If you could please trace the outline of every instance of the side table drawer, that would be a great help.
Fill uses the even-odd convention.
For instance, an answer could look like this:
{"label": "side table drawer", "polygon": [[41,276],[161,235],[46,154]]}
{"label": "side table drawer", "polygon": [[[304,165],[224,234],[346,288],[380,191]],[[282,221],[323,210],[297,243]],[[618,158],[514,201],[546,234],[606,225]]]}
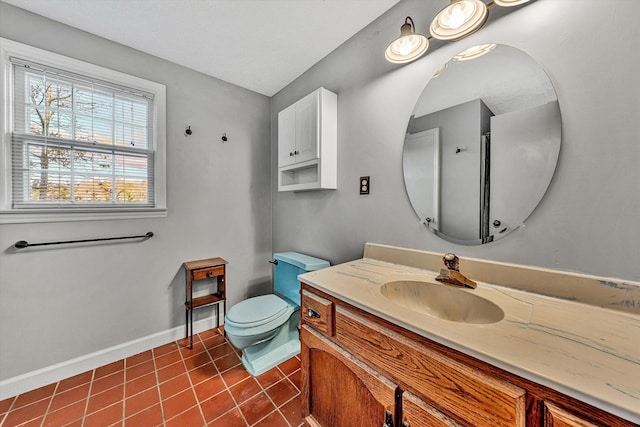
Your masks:
{"label": "side table drawer", "polygon": [[215,267],[200,269],[192,271],[193,276],[193,280],[200,280],[213,277],[222,276],[224,273],[224,266],[217,266]]}
{"label": "side table drawer", "polygon": [[312,293],[306,290],[302,290],[301,309],[300,315],[303,323],[309,325],[328,336],[332,336],[334,330],[333,326],[334,322],[333,315],[333,303],[326,299]]}

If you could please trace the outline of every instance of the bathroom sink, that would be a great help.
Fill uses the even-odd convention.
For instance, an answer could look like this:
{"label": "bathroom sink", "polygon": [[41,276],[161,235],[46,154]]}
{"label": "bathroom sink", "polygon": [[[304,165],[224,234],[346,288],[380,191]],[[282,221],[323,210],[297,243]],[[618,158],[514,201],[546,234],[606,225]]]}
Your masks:
{"label": "bathroom sink", "polygon": [[380,288],[382,295],[395,304],[402,306],[412,311],[426,314],[450,321],[473,324],[488,324],[498,322],[504,318],[504,312],[499,306],[481,296],[475,295],[473,290],[469,291],[453,287],[436,282],[408,280],[386,282]]}

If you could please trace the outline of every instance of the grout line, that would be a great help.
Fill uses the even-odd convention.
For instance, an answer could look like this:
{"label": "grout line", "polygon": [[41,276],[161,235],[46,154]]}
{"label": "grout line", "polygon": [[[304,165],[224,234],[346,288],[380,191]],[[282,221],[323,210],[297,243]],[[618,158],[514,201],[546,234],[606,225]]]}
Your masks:
{"label": "grout line", "polygon": [[89,389],[87,393],[87,398],[85,404],[85,408],[83,412],[82,421],[81,425],[84,426],[85,424],[90,398],[91,400],[91,393],[96,373],[96,369],[95,368],[92,372],[91,378],[89,381]]}
{"label": "grout line", "polygon": [[49,398],[49,403],[44,413],[42,421],[40,425],[42,427],[48,414],[52,404],[53,399],[60,384],[60,381],[58,381],[55,386],[53,391],[50,397]]}
{"label": "grout line", "polygon": [[[158,371],[156,363],[156,357],[152,349],[152,360],[154,368],[154,373],[156,384],[155,388],[158,395],[161,414],[162,422],[161,426],[166,426],[166,422],[164,412],[164,408],[162,396],[160,390],[160,384],[158,376]],[[165,352],[163,355],[170,354]],[[125,390],[126,388],[126,382],[125,384]]]}

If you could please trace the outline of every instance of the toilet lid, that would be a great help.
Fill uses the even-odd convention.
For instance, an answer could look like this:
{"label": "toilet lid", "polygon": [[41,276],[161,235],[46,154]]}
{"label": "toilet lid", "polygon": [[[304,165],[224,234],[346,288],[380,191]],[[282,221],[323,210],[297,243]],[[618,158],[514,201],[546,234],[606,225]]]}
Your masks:
{"label": "toilet lid", "polygon": [[226,320],[230,321],[239,326],[246,327],[255,327],[267,323],[287,310],[288,304],[282,299],[275,295],[271,294],[250,298],[235,305],[226,313]]}

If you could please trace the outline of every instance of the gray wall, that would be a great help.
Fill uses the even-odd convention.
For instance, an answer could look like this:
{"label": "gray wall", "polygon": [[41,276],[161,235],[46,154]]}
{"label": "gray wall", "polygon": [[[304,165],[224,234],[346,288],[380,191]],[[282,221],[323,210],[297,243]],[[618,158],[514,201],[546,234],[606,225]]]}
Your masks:
{"label": "gray wall", "polygon": [[[365,241],[443,252],[452,251],[465,256],[636,280],[640,280],[640,271],[637,267],[640,229],[637,224],[640,207],[640,146],[638,136],[640,58],[636,54],[640,33],[636,18],[640,12],[640,2],[633,0],[539,0],[492,23],[469,38],[448,44],[403,67],[385,63],[383,53],[386,46],[395,37],[404,18],[411,15],[421,31],[425,31],[433,13],[422,0],[404,0],[275,96],[271,103],[272,143],[272,170],[276,171],[276,114],[285,106],[322,85],[338,93],[338,190],[301,193],[276,193],[276,174],[272,173],[274,250],[298,250],[329,259],[335,263],[361,257]],[[496,42],[518,47],[537,60],[547,72],[557,91],[563,122],[563,139],[558,167],[547,194],[522,228],[503,239],[480,247],[459,246],[439,239],[420,225],[404,190],[402,174],[402,145],[409,116],[428,79],[442,64],[457,52],[477,44]],[[371,195],[358,195],[358,176],[371,175]],[[603,22],[615,25],[614,29],[601,31]]]}
{"label": "gray wall", "polygon": [[[183,261],[220,256],[228,260],[228,291],[231,305],[250,294],[268,291],[270,286],[271,231],[269,101],[266,97],[35,15],[0,2],[0,36],[165,84],[167,88],[167,123],[168,217],[159,219],[0,225],[0,380],[87,354],[184,324],[184,274],[181,267]],[[17,240],[36,242],[140,234],[151,231],[157,235],[146,242],[22,251],[16,254],[10,249]],[[212,308],[196,311],[195,320],[212,316]],[[185,138],[183,129],[190,124],[194,135]],[[219,138],[225,131],[230,140],[223,145]]]}

